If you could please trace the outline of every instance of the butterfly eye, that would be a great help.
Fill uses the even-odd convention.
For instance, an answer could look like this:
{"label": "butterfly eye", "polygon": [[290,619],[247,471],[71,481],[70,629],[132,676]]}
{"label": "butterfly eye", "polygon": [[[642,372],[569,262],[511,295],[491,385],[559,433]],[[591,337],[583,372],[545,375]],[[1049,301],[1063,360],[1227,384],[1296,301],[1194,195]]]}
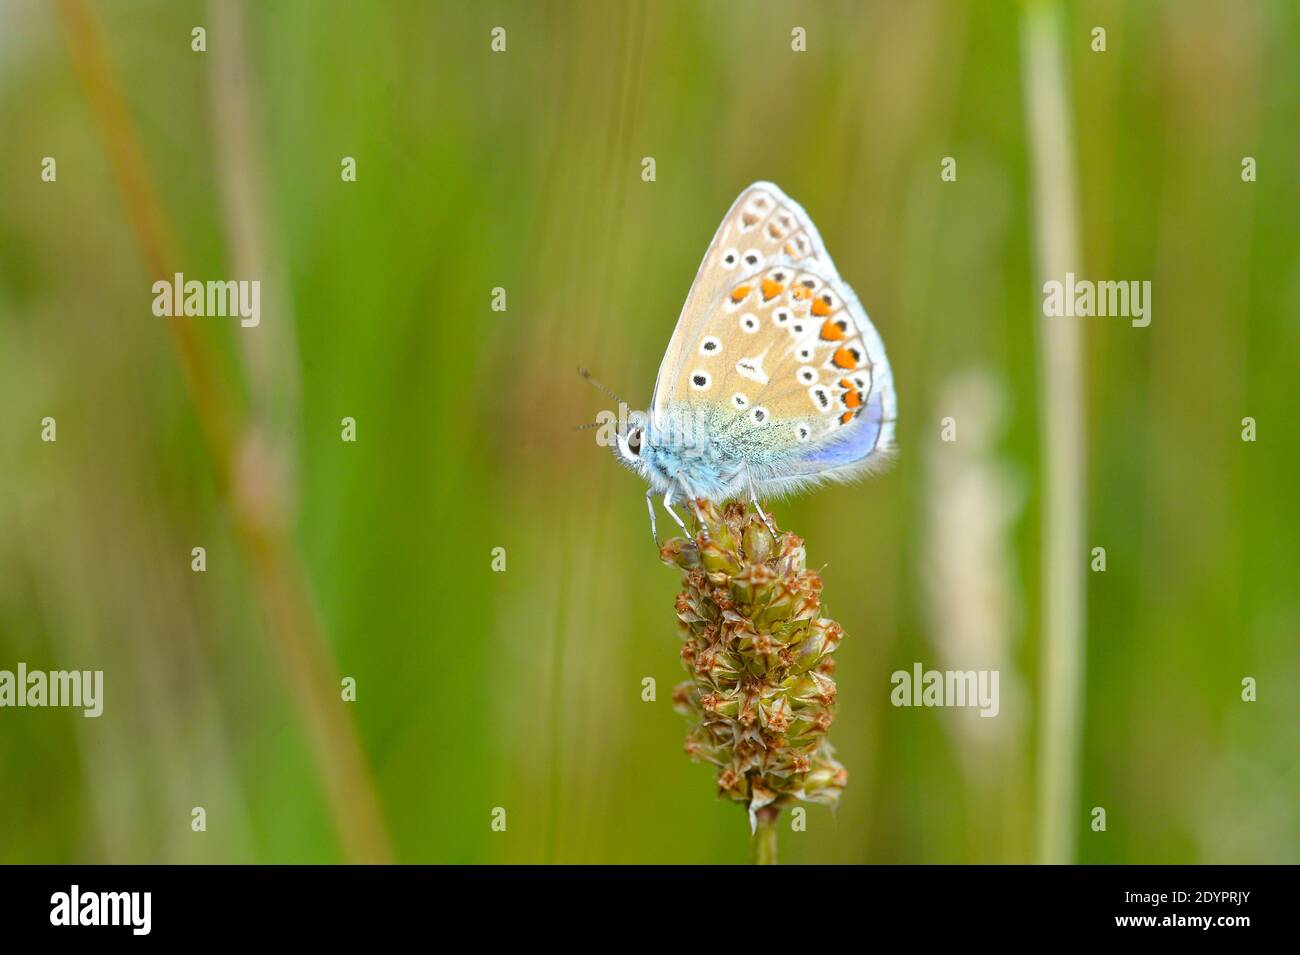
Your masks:
{"label": "butterfly eye", "polygon": [[635,429],[628,434],[627,441],[627,446],[630,453],[634,456],[639,456],[642,445],[642,433],[640,429]]}

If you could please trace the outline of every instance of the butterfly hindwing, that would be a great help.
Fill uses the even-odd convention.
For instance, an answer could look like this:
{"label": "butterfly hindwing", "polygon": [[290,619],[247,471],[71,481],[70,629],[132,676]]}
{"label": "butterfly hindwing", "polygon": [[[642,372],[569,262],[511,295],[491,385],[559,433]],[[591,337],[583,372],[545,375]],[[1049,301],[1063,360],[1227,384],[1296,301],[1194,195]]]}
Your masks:
{"label": "butterfly hindwing", "polygon": [[829,274],[778,255],[757,271],[724,285],[708,308],[675,379],[665,384],[668,405],[709,409],[710,439],[729,456],[749,465],[757,483],[779,491],[782,481],[794,486],[810,476],[845,476],[887,456],[892,447],[895,410],[892,376],[882,342],[851,289],[830,269]]}

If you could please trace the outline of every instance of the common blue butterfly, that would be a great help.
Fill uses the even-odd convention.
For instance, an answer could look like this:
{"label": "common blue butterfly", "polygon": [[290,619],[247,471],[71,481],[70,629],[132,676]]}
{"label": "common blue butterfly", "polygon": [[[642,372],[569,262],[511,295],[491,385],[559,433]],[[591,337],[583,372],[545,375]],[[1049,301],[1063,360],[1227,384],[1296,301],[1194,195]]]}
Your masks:
{"label": "common blue butterfly", "polygon": [[880,467],[893,454],[896,405],[892,375],[881,339],[850,287],[840,277],[808,214],[771,182],[756,182],[741,192],[717,230],[692,285],[660,367],[649,412],[632,412],[618,427],[612,446],[616,458],[650,483],[646,498],[656,542],[654,497],[662,493],[664,507],[684,531],[686,526],[671,505],[703,498],[718,502],[747,495],[775,537],[775,531],[758,502],[758,496],[784,496],[827,481],[849,481]]}

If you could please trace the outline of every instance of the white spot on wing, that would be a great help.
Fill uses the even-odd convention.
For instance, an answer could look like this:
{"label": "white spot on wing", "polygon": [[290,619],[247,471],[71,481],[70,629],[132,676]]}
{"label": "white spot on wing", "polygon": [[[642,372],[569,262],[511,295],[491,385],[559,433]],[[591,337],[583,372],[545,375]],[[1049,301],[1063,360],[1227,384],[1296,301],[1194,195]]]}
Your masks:
{"label": "white spot on wing", "polygon": [[743,377],[762,385],[766,385],[769,380],[769,376],[762,367],[766,352],[753,357],[746,357],[739,360],[736,365],[737,372]]}

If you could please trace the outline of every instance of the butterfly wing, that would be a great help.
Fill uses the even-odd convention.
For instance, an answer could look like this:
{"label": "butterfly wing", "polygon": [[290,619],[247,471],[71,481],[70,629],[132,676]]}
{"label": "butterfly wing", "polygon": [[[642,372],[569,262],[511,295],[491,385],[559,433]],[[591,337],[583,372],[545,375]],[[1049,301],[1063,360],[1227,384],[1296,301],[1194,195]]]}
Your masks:
{"label": "butterfly wing", "polygon": [[678,382],[717,300],[736,284],[753,278],[777,260],[819,268],[823,274],[838,278],[834,266],[813,223],[804,210],[773,184],[759,181],[742,191],[719,225],[692,284],[660,368],[651,405],[656,421],[661,421],[670,399],[671,383]]}
{"label": "butterfly wing", "polygon": [[[664,418],[685,412],[705,421],[710,442],[728,459],[740,465],[763,494],[783,494],[820,481],[850,479],[886,461],[893,450],[896,405],[892,375],[881,338],[853,292],[839,276],[807,214],[771,184],[758,183],[743,192],[714,238],[664,361],[656,387],[655,414]],[[778,226],[764,243],[745,244],[737,237],[765,233],[769,222]],[[755,199],[771,204],[768,219],[759,218]],[[709,299],[695,298],[706,287]]]}
{"label": "butterfly wing", "polygon": [[892,374],[882,340],[851,288],[840,279],[824,279],[806,271],[797,281],[813,290],[812,305],[795,310],[791,323],[805,328],[791,328],[793,342],[787,353],[798,361],[797,369],[788,359],[774,367],[770,389],[757,394],[754,400],[767,407],[772,437],[763,444],[765,453],[751,467],[755,487],[765,495],[783,495],[826,480],[848,481],[888,464],[895,452],[896,398]]}

